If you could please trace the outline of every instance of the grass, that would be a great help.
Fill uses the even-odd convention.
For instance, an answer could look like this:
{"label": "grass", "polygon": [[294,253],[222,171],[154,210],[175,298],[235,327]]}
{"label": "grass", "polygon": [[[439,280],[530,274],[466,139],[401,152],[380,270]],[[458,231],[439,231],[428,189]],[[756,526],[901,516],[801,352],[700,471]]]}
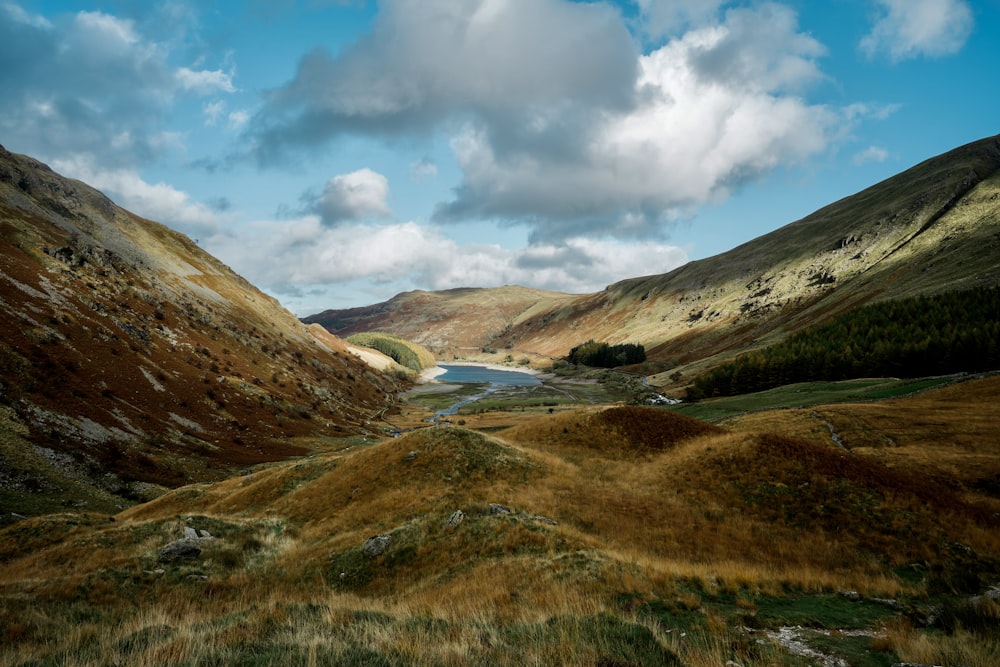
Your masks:
{"label": "grass", "polygon": [[955,377],[902,380],[888,378],[879,378],[824,382],[798,383],[756,393],[704,400],[695,403],[679,404],[670,408],[676,412],[707,421],[717,422],[743,413],[775,409],[867,401],[874,401],[903,396],[954,382]]}
{"label": "grass", "polygon": [[[772,432],[770,426],[799,424],[787,413],[753,413],[717,427],[659,408],[627,406],[545,412],[491,435],[459,428],[431,427],[391,439],[267,466],[222,482],[184,487],[116,515],[68,514],[29,519],[0,530],[0,665],[207,664],[647,664],[720,665],[732,660],[746,667],[805,664],[775,639],[781,628],[802,626],[801,641],[818,651],[869,667],[922,658],[985,665],[996,656],[995,607],[967,604],[968,597],[1000,579],[1000,532],[988,513],[990,488],[973,485],[996,452],[989,423],[1000,380],[987,378],[884,403],[823,406],[803,411],[806,422],[813,411],[849,434],[847,419],[877,419],[898,446],[848,452],[824,439]],[[201,559],[186,563],[158,563],[158,548],[181,537],[185,525],[209,531],[220,539],[205,544]],[[930,456],[908,441],[941,441],[956,443],[956,452]],[[391,546],[376,558],[363,554],[367,537],[389,534]],[[937,606],[949,610],[928,628],[928,612]],[[465,516],[457,525],[447,523],[457,509]]]}

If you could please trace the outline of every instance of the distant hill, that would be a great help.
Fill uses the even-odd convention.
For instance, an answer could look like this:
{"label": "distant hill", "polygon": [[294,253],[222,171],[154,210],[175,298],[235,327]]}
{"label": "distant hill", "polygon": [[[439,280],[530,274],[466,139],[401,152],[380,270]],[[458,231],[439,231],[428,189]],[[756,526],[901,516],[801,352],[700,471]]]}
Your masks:
{"label": "distant hill", "polygon": [[433,350],[452,348],[479,348],[489,346],[502,339],[517,326],[536,315],[573,302],[575,295],[513,286],[489,289],[463,288],[435,292],[413,291],[400,294],[385,302],[369,306],[339,310],[329,310],[304,318],[303,322],[319,324],[335,334],[346,337],[352,334],[371,331],[383,331],[421,344]]}
{"label": "distant hill", "polygon": [[[354,318],[363,314],[365,329],[385,331],[433,346],[497,346],[559,357],[588,339],[612,343],[632,342],[644,345],[649,361],[641,368],[658,386],[684,384],[695,374],[747,350],[776,342],[803,328],[868,303],[1000,283],[1000,135],[977,141],[926,161],[850,197],[835,202],[798,221],[714,257],[689,263],[669,273],[625,280],[597,293],[579,296],[538,294],[516,288],[409,293],[367,308],[327,312],[309,319],[337,332],[354,330]],[[474,310],[468,303],[488,304],[496,300],[509,305],[511,294],[519,295],[515,310],[497,311],[494,324],[485,315],[485,305]]]}
{"label": "distant hill", "polygon": [[308,439],[370,432],[367,419],[391,403],[396,386],[361,362],[343,341],[325,334],[323,343],[290,313],[181,234],[127,212],[87,185],[59,176],[42,163],[0,149],[0,419],[0,512],[32,513],[77,505],[106,509],[158,493],[159,488],[215,478],[249,465],[307,452]]}

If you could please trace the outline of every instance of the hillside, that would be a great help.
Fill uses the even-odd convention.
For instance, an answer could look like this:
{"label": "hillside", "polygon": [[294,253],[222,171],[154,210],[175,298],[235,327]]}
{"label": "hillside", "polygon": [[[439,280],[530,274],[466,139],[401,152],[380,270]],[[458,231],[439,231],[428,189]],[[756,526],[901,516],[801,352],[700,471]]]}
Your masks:
{"label": "hillside", "polygon": [[[859,193],[825,207],[804,218],[715,257],[692,262],[669,273],[625,280],[595,294],[523,302],[515,319],[504,329],[484,327],[480,317],[455,306],[455,293],[422,293],[419,300],[405,294],[365,310],[365,326],[405,337],[419,335],[420,327],[433,327],[436,345],[491,346],[562,357],[574,346],[589,339],[613,343],[643,343],[650,361],[642,369],[655,385],[685,384],[695,373],[743,351],[783,339],[789,334],[861,304],[1000,283],[1000,136],[980,140],[928,160]],[[344,322],[340,311],[327,311],[322,321],[334,331]],[[439,316],[447,318],[447,328],[427,325]],[[489,299],[492,289],[476,292],[478,300]]]}
{"label": "hillside", "polygon": [[35,160],[0,150],[0,357],[0,513],[29,514],[76,506],[109,511],[179,484],[215,479],[247,466],[307,452],[316,438],[333,438],[371,432],[367,419],[391,404],[396,385],[361,362],[344,342],[324,333],[321,341],[272,298],[260,292],[182,235],[123,210],[86,184],[63,178]]}
{"label": "hillside", "polygon": [[[996,448],[985,416],[995,409],[1000,377],[967,382],[892,403],[799,411],[784,425],[786,411],[721,428],[670,412],[642,407],[592,408],[545,415],[493,435],[446,427],[426,429],[366,446],[265,466],[222,482],[187,486],[115,515],[64,514],[28,519],[0,532],[0,665],[59,664],[70,656],[75,664],[310,664],[437,665],[443,664],[724,665],[810,664],[781,649],[783,632],[849,661],[823,664],[885,665],[900,661],[986,666],[996,643],[996,601],[962,602],[1000,577],[996,485]],[[849,450],[831,440],[823,418],[844,434]],[[893,440],[881,442],[866,429],[877,422]]]}
{"label": "hillside", "polygon": [[352,334],[370,331],[384,331],[423,345],[444,355],[448,349],[474,349],[491,346],[524,321],[575,299],[572,295],[514,286],[488,289],[471,288],[446,290],[439,292],[415,291],[399,294],[386,302],[370,306],[339,310],[329,310],[304,318],[303,322],[319,324],[335,334],[346,337]]}

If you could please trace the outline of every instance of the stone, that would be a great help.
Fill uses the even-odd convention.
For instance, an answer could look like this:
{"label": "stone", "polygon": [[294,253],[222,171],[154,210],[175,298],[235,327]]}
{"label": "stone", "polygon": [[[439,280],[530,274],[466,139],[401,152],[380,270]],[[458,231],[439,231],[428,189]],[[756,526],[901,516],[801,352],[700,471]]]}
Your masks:
{"label": "stone", "polygon": [[529,516],[530,520],[540,523],[553,526],[558,525],[558,522],[556,520],[540,515]]}
{"label": "stone", "polygon": [[498,503],[489,503],[489,510],[491,515],[504,515],[511,514],[511,509],[508,507]]}
{"label": "stone", "polygon": [[453,529],[458,527],[466,518],[466,514],[461,510],[457,510],[452,513],[446,523],[448,527]]}
{"label": "stone", "polygon": [[389,548],[391,541],[391,536],[384,534],[369,537],[364,543],[362,550],[363,555],[369,558],[375,558],[383,554]]}
{"label": "stone", "polygon": [[197,530],[189,526],[185,526],[183,530],[185,539],[195,539],[199,538]]}

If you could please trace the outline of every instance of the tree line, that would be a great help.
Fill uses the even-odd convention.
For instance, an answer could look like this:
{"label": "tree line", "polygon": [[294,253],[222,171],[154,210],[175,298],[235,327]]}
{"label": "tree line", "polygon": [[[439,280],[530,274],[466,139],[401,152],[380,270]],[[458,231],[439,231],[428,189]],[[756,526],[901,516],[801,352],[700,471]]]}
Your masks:
{"label": "tree line", "polygon": [[415,343],[392,335],[379,332],[366,332],[352,335],[345,339],[353,344],[374,349],[388,356],[400,365],[419,372],[425,368],[433,367],[435,363],[433,355],[427,350]]}
{"label": "tree line", "polygon": [[566,360],[574,364],[580,364],[593,367],[610,368],[635,364],[645,361],[646,356],[644,347],[640,344],[627,343],[614,345],[606,343],[598,343],[592,339],[571,349]]}
{"label": "tree line", "polygon": [[797,382],[839,380],[866,377],[916,377],[1000,369],[1000,289],[994,286],[929,296],[916,297],[865,306],[839,316],[827,324],[807,329],[777,344],[745,354],[696,378],[688,389],[688,400],[755,392]]}

